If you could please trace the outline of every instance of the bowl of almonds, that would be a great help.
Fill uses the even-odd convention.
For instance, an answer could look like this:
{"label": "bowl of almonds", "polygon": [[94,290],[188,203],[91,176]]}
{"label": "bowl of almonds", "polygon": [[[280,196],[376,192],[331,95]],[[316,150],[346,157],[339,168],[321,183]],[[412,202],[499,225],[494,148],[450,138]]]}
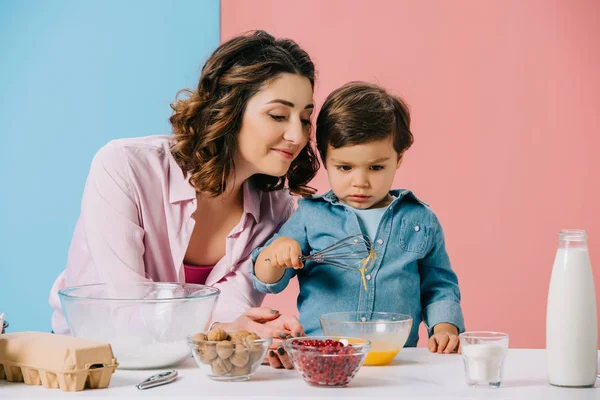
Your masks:
{"label": "bowl of almonds", "polygon": [[218,381],[248,381],[261,364],[272,342],[272,338],[261,338],[255,333],[242,330],[238,331],[227,332],[220,328],[216,328],[206,333],[197,333],[188,336],[188,344],[191,348],[193,357],[200,369],[204,371],[211,379]]}

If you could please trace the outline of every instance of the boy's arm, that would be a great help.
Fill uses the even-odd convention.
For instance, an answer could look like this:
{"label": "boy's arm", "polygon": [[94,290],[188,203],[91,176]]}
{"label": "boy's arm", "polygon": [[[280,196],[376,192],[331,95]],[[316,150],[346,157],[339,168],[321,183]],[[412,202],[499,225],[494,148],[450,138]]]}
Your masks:
{"label": "boy's arm", "polygon": [[254,281],[254,287],[259,291],[265,293],[278,293],[285,289],[288,284],[290,279],[295,276],[296,270],[289,268],[274,268],[269,261],[265,261],[265,253],[268,253],[268,247],[276,240],[282,241],[290,238],[299,244],[303,254],[308,254],[310,250],[307,235],[302,200],[298,202],[298,209],[293,213],[291,217],[281,228],[263,247],[255,249],[252,253],[253,268],[252,273]]}
{"label": "boy's arm", "polygon": [[456,335],[458,335],[458,329],[455,325],[448,323],[437,323],[433,328],[433,334],[445,332],[452,333]]}
{"label": "boy's arm", "polygon": [[454,330],[452,326],[456,327],[457,333],[464,332],[464,320],[460,302],[460,292],[457,277],[452,269],[445,245],[444,234],[438,219],[434,215],[432,230],[432,245],[423,259],[419,260],[419,271],[421,279],[421,293],[422,317],[428,329],[429,336],[443,331],[450,332]]}

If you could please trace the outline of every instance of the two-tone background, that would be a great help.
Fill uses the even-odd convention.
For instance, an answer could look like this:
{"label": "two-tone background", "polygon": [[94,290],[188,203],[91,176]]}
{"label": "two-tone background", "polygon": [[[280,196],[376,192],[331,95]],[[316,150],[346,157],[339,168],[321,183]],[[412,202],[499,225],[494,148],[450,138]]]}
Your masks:
{"label": "two-tone background", "polygon": [[[461,286],[467,328],[510,332],[512,347],[544,347],[546,295],[560,228],[587,229],[596,284],[600,282],[600,3],[593,0],[564,1],[560,0],[355,1],[351,0],[179,0],[79,1],[5,0],[0,3],[0,312],[5,312],[13,330],[50,330],[49,288],[66,263],[67,250],[78,214],[83,186],[92,156],[108,139],[169,133],[170,104],[179,88],[194,87],[205,59],[220,42],[250,29],[264,29],[275,35],[293,38],[309,52],[319,70],[315,98],[318,107],[329,92],[351,79],[377,82],[404,97],[411,107],[415,140],[395,181],[397,187],[409,188],[433,207],[444,226],[448,249]],[[266,302],[284,312],[295,313],[296,284]],[[324,173],[312,183],[321,191],[328,189]]]}

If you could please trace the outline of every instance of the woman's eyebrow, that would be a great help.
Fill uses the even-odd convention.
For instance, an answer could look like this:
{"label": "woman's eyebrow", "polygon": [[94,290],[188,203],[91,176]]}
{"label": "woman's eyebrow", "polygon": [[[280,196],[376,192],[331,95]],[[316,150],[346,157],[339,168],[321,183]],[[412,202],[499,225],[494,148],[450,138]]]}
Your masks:
{"label": "woman's eyebrow", "polygon": [[[278,103],[293,108],[295,107],[295,104],[287,100],[279,99],[275,99],[270,101],[266,104]],[[314,104],[311,103],[311,104],[306,105],[304,109],[314,109]]]}

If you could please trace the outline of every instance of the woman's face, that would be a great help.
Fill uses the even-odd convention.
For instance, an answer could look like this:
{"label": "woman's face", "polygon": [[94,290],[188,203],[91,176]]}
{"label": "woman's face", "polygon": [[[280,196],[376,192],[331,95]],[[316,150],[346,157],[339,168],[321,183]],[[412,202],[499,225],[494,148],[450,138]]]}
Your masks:
{"label": "woman's face", "polygon": [[282,73],[266,85],[248,101],[242,120],[242,125],[238,136],[237,151],[235,162],[236,175],[248,177],[257,174],[264,174],[272,176],[285,176],[292,162],[308,142],[310,135],[311,115],[314,109],[313,98],[313,91],[309,79],[296,74]]}

